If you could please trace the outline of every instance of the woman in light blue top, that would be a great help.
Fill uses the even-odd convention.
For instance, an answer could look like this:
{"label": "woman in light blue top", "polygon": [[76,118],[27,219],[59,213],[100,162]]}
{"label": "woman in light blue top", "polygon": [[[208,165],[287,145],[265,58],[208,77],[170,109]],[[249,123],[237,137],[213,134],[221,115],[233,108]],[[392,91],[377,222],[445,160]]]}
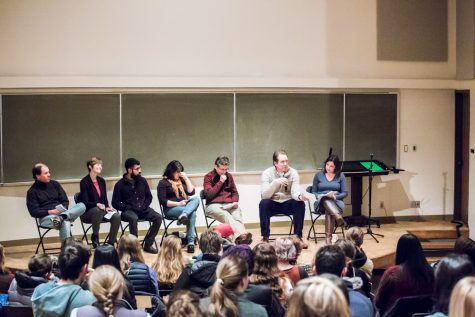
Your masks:
{"label": "woman in light blue top", "polygon": [[341,163],[337,155],[331,155],[325,160],[323,170],[316,173],[314,177],[312,191],[316,197],[315,208],[316,211],[325,212],[325,227],[326,243],[331,244],[331,236],[335,227],[335,223],[339,226],[344,225],[345,222],[341,214],[344,208],[344,204],[343,200],[348,194],[345,177],[341,170]]}

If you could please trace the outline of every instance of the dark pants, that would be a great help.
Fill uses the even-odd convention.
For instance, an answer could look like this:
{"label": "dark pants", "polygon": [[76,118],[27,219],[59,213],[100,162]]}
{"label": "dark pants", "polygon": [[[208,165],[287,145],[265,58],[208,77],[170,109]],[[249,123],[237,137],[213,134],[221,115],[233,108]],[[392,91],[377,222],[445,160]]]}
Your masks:
{"label": "dark pants", "polygon": [[156,211],[149,207],[144,211],[138,213],[132,210],[127,210],[122,212],[121,216],[122,220],[129,223],[129,232],[137,237],[138,237],[138,220],[143,220],[150,221],[152,224],[150,228],[148,233],[144,239],[145,245],[151,245],[155,240],[156,234],[157,236],[162,221],[162,217]]}
{"label": "dark pants", "polygon": [[262,199],[259,205],[259,211],[261,231],[261,235],[264,237],[269,237],[270,233],[270,219],[273,215],[280,214],[293,215],[294,227],[294,234],[301,238],[302,234],[303,225],[305,214],[305,205],[303,201],[299,201],[292,199],[286,201],[281,203],[274,201],[270,199]]}
{"label": "dark pants", "polygon": [[119,213],[114,213],[110,219],[105,219],[104,216],[106,212],[96,207],[88,209],[83,215],[79,216],[83,222],[86,223],[92,224],[92,234],[99,237],[100,224],[103,222],[110,222],[109,239],[109,243],[115,243],[117,238],[117,234],[120,226],[121,220]]}

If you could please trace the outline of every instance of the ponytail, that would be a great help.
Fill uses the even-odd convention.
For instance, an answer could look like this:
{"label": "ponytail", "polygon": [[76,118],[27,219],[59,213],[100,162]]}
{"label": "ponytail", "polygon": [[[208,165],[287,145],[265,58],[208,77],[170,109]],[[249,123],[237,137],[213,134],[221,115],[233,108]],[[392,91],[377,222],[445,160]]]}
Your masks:
{"label": "ponytail", "polygon": [[90,290],[97,299],[99,305],[107,317],[113,317],[114,307],[116,301],[122,298],[125,287],[124,279],[122,273],[115,268],[109,265],[101,265],[91,275],[89,279],[89,286]]}
{"label": "ponytail", "polygon": [[239,311],[237,305],[237,300],[235,292],[243,278],[247,278],[248,269],[247,268],[247,263],[242,258],[235,256],[230,256],[222,259],[218,264],[216,272],[216,280],[212,288],[210,296],[210,306],[209,311],[212,317],[239,317]]}

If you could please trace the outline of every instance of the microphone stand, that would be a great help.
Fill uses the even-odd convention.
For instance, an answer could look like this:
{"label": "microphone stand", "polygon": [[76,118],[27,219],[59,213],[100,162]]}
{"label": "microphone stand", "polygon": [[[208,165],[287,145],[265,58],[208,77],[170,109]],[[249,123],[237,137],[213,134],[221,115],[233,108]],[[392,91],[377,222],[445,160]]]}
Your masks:
{"label": "microphone stand", "polygon": [[372,188],[373,170],[372,172],[373,164],[373,154],[370,154],[370,159],[369,178],[369,202],[368,209],[367,230],[365,234],[371,235],[370,236],[378,243],[379,243],[378,239],[374,236],[384,237],[384,235],[372,232],[371,224],[372,218],[371,220],[372,212]]}

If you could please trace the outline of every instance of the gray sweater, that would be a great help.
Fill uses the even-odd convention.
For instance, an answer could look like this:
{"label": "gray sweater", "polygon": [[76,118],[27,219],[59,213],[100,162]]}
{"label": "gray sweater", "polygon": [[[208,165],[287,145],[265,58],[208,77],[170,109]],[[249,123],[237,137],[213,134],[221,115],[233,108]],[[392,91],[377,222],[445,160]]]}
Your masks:
{"label": "gray sweater", "polygon": [[[277,173],[276,169],[274,166],[267,169],[262,173],[261,180],[261,199],[271,199],[277,202],[281,203],[291,199],[299,200],[299,196],[301,192],[299,180],[299,176],[296,170],[290,167],[287,173]],[[282,185],[276,180],[282,177],[287,178],[289,182],[287,186]]]}

